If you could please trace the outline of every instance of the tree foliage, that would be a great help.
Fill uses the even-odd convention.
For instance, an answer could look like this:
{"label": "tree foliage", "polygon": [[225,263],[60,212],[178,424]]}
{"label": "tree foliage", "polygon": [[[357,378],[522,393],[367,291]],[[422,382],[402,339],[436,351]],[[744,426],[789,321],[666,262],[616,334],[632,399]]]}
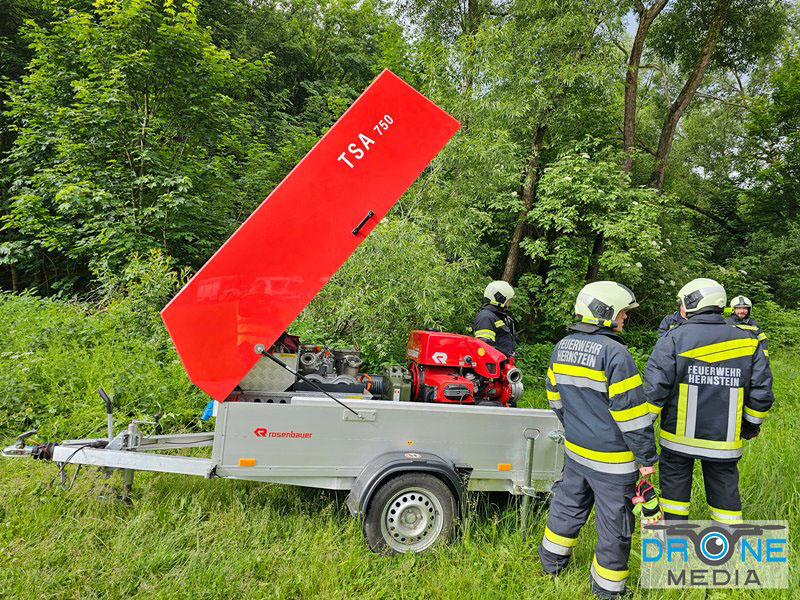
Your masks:
{"label": "tree foliage", "polygon": [[[691,277],[710,275],[758,302],[790,307],[800,302],[798,12],[788,2],[743,0],[648,2],[584,0],[408,0],[390,3],[379,0],[106,0],[66,3],[56,0],[5,0],[10,18],[0,26],[0,63],[4,72],[0,163],[0,283],[6,288],[92,297],[148,284],[147,269],[174,283],[198,268],[300,159],[383,68],[390,68],[461,121],[461,130],[297,321],[295,330],[321,341],[359,344],[374,363],[398,358],[409,329],[420,327],[467,332],[486,281],[504,276],[517,286],[516,316],[527,342],[547,341],[570,317],[574,294],[587,280],[618,279],[636,290],[642,306],[632,319],[651,325],[672,307],[676,290]],[[154,298],[163,298],[163,286],[152,284]]]}
{"label": "tree foliage", "polygon": [[15,179],[6,227],[13,228],[32,245],[88,268],[104,261],[121,267],[132,254],[161,248],[185,264],[197,264],[210,254],[229,231],[243,201],[237,182],[253,126],[245,109],[253,100],[251,95],[266,75],[267,63],[237,59],[211,45],[210,35],[197,26],[195,5],[159,7],[149,0],[141,2],[98,2],[93,13],[59,8],[48,28],[32,24],[26,33],[34,53],[27,76],[11,89],[10,116],[15,120],[18,138],[8,160]]}

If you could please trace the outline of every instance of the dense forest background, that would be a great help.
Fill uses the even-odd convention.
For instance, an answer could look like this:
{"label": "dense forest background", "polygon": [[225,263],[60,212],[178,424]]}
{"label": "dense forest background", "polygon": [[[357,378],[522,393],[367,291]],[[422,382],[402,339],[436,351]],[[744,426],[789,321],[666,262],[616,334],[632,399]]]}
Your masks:
{"label": "dense forest background", "polygon": [[372,364],[399,358],[409,329],[428,327],[466,333],[487,281],[503,277],[520,291],[513,309],[527,344],[551,341],[569,319],[575,294],[586,281],[613,278],[633,288],[642,306],[631,319],[641,327],[652,327],[673,308],[678,288],[694,276],[716,277],[733,294],[744,293],[756,303],[755,315],[778,327],[800,303],[800,8],[784,0],[333,0],[0,0],[0,286],[9,292],[50,297],[102,309],[127,299],[142,318],[138,326],[159,328],[157,311],[281,180],[382,69],[389,68],[462,122],[460,131],[293,326],[304,338],[359,344]]}
{"label": "dense forest background", "polygon": [[[199,418],[209,398],[189,381],[158,311],[272,190],[384,67],[390,69],[460,120],[462,128],[291,327],[308,342],[359,345],[369,369],[401,360],[409,329],[433,327],[466,334],[488,281],[503,277],[519,289],[512,311],[521,326],[520,363],[526,376],[522,407],[548,408],[543,382],[553,343],[570,319],[575,294],[586,281],[610,277],[631,286],[641,303],[624,335],[640,368],[651,350],[658,320],[675,309],[676,291],[694,276],[710,276],[750,298],[769,338],[776,401],[760,436],[746,443],[740,469],[745,515],[752,520],[784,519],[800,531],[800,427],[800,6],[785,0],[0,0],[0,446],[10,445],[22,431],[39,430],[27,443],[105,436],[107,417],[98,386],[112,396],[114,431],[161,413],[164,432],[213,431],[215,423]],[[555,581],[539,569],[536,548],[547,523],[546,504],[534,503],[527,538],[521,537],[514,499],[504,509],[472,496],[456,543],[421,554],[377,558],[362,541],[362,522],[350,518],[343,499],[315,489],[139,472],[131,505],[114,502],[118,483],[86,468],[68,493],[53,485],[59,470],[47,461],[4,459],[0,473],[0,598],[585,598],[590,592],[587,572],[596,540],[590,524],[583,531],[570,568]],[[636,599],[707,598],[707,590],[639,590],[640,557],[632,553],[630,587]],[[710,519],[699,476],[694,478],[692,516]],[[753,590],[747,598],[793,598],[786,590]],[[800,588],[798,561],[792,560],[789,587]],[[720,590],[713,598],[741,598],[742,592]]]}

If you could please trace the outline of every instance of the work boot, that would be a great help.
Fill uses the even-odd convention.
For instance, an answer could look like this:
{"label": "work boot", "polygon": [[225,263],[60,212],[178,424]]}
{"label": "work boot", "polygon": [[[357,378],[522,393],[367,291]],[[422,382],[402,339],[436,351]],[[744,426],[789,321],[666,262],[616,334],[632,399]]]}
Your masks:
{"label": "work boot", "polygon": [[592,579],[591,584],[591,590],[594,597],[603,599],[604,600],[615,600],[630,597],[630,590],[626,589],[625,591],[617,593],[609,591],[599,587]]}

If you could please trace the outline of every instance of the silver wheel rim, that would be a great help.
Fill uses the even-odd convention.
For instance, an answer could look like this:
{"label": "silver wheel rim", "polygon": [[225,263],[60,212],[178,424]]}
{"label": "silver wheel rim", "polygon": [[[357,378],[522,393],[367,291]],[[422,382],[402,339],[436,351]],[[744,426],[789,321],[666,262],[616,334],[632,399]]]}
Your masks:
{"label": "silver wheel rim", "polygon": [[384,507],[381,518],[381,533],[387,544],[395,551],[402,553],[422,551],[434,543],[441,533],[444,524],[443,519],[443,509],[439,500],[428,490],[415,487],[409,487],[399,492]]}

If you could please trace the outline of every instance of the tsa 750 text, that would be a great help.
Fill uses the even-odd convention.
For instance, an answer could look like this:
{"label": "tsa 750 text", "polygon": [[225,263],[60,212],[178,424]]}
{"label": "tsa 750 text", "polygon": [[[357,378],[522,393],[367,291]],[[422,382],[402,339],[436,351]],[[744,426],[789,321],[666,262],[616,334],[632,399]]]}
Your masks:
{"label": "tsa 750 text", "polygon": [[362,133],[358,133],[358,141],[348,145],[347,150],[338,156],[337,160],[343,162],[350,168],[355,168],[354,163],[349,159],[362,160],[372,145],[376,144],[376,140],[383,136],[394,122],[391,116],[387,114],[372,128],[378,134],[370,133],[371,137]]}

